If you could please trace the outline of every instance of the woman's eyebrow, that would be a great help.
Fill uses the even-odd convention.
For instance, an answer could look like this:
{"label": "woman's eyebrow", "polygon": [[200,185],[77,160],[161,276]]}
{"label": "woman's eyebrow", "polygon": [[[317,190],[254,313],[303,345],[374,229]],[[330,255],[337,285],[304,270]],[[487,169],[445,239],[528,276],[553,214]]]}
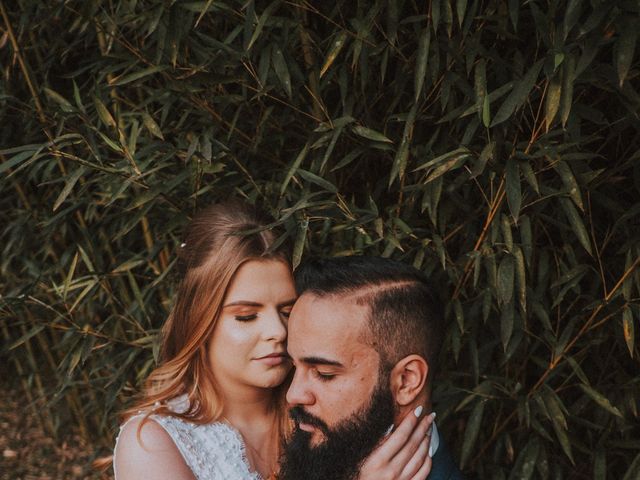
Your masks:
{"label": "woman's eyebrow", "polygon": [[276,306],[279,308],[290,306],[291,306],[296,302],[297,298],[294,298],[280,303]]}
{"label": "woman's eyebrow", "polygon": [[237,301],[231,302],[223,306],[223,308],[225,308],[233,306],[247,306],[258,307],[262,307],[263,305],[259,303],[250,301],[239,300]]}

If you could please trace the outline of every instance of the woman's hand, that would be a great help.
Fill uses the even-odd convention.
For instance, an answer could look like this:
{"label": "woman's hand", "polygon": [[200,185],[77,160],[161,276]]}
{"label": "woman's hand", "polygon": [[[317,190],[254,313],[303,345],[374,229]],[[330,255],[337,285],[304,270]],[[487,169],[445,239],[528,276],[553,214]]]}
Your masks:
{"label": "woman's hand", "polygon": [[396,430],[391,434],[383,439],[381,444],[367,458],[361,468],[358,480],[424,480],[431,471],[432,459],[428,455],[431,437],[431,426],[435,417],[435,412],[421,418],[422,407],[418,407],[413,413],[406,415]]}

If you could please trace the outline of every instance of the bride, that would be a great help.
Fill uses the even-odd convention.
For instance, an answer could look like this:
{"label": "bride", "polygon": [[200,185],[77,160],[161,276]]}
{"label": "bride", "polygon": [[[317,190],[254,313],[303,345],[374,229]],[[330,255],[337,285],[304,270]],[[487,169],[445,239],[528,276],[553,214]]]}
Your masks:
{"label": "bride", "polygon": [[[292,366],[286,352],[287,320],[296,296],[288,250],[279,240],[279,232],[265,228],[270,222],[244,203],[227,203],[209,207],[196,216],[188,228],[185,240],[179,251],[182,276],[174,304],[162,332],[161,363],[150,375],[136,405],[126,413],[115,447],[113,461],[116,480],[128,480],[144,478],[180,480],[256,480],[277,478],[280,450],[290,430],[286,409],[285,395]],[[431,460],[427,454],[429,438],[427,433],[433,418],[408,415],[363,464],[359,476],[360,480],[374,479],[423,480],[431,469]]]}

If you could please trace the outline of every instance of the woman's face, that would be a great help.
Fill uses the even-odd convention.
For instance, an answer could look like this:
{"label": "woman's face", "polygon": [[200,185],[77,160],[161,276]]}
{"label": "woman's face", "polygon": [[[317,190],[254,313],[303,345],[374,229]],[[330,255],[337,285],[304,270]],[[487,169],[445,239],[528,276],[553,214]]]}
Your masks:
{"label": "woman's face", "polygon": [[235,274],[225,297],[220,317],[214,329],[209,347],[209,360],[217,382],[223,390],[250,387],[272,388],[282,384],[292,366],[286,351],[287,321],[296,296],[292,275],[288,264],[278,260],[250,260],[241,265]]}

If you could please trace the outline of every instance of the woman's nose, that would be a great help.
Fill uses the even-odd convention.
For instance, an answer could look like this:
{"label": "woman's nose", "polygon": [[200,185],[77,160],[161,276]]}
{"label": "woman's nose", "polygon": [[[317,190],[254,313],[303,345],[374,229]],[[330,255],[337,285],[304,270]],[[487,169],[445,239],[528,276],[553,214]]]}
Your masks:
{"label": "woman's nose", "polygon": [[287,329],[284,320],[281,315],[279,311],[274,311],[267,316],[267,320],[264,333],[267,340],[274,340],[278,342],[282,342],[286,340],[287,334]]}

